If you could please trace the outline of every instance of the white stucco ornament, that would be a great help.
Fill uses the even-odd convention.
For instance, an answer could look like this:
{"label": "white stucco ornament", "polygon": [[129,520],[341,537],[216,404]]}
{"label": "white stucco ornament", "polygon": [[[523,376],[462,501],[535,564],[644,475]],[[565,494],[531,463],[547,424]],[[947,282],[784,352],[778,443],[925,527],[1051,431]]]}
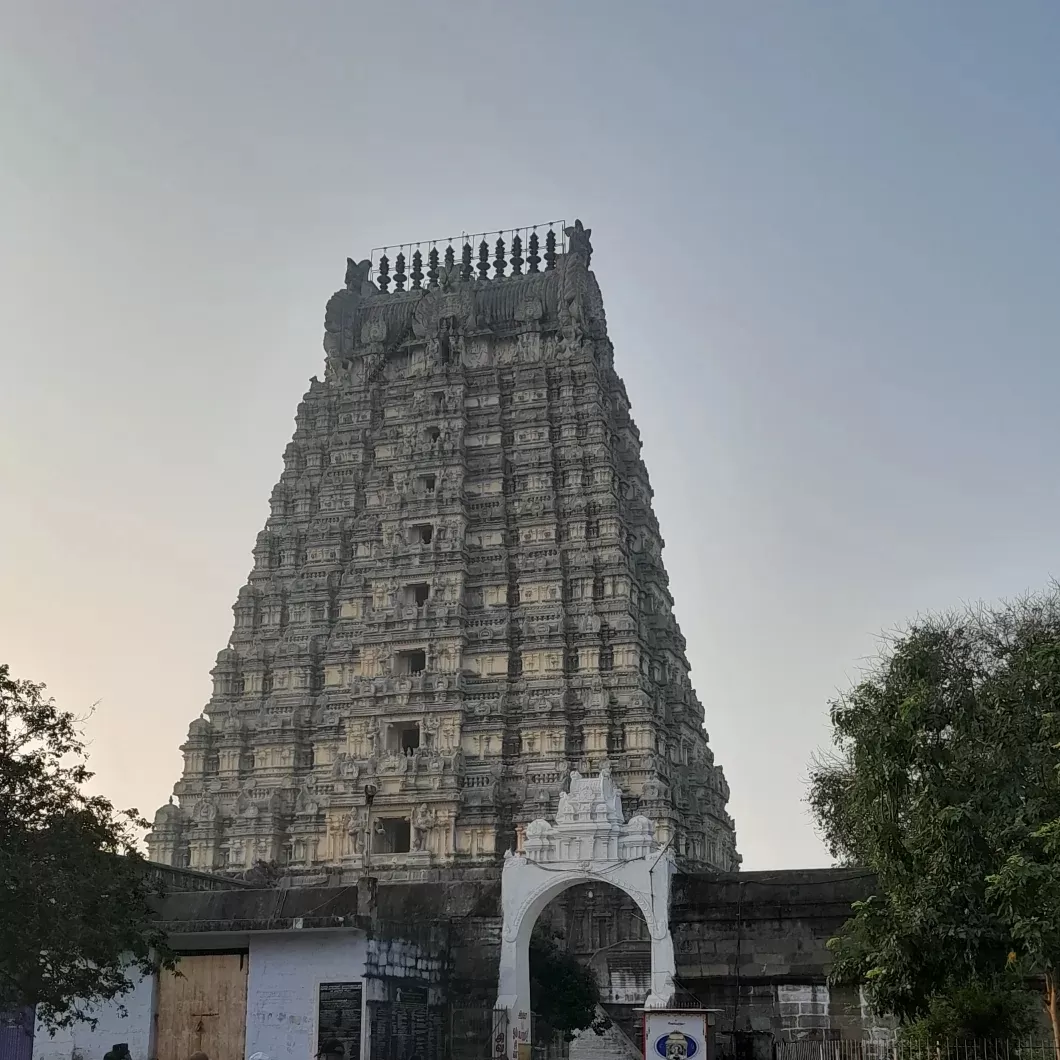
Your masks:
{"label": "white stucco ornament", "polygon": [[497,1009],[507,1014],[507,1034],[502,1055],[499,1036],[495,1055],[519,1060],[519,1045],[530,1045],[530,999],[529,942],[535,921],[550,901],[568,888],[586,882],[606,882],[629,894],[636,901],[649,930],[651,942],[651,990],[644,1003],[647,1008],[665,1008],[671,1003],[674,991],[675,960],[669,925],[670,886],[674,868],[673,856],[655,841],[653,823],[643,815],[624,820],[620,792],[612,778],[610,766],[606,761],[595,778],[571,772],[569,791],[561,795],[554,825],[543,819],[532,821],[526,828],[523,853],[506,853],[502,875],[502,939]]}

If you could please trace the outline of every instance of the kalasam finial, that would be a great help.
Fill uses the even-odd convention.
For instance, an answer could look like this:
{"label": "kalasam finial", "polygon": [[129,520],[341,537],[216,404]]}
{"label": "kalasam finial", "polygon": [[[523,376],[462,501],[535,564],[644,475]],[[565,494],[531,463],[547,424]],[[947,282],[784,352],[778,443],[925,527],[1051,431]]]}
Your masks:
{"label": "kalasam finial", "polygon": [[529,273],[534,274],[539,272],[539,264],[541,259],[538,252],[539,248],[539,241],[536,229],[534,229],[529,238],[529,251],[527,259]]}
{"label": "kalasam finial", "polygon": [[498,233],[498,237],[495,247],[495,258],[493,263],[495,271],[495,279],[500,279],[504,277],[506,266],[506,258],[505,245],[502,233]]}

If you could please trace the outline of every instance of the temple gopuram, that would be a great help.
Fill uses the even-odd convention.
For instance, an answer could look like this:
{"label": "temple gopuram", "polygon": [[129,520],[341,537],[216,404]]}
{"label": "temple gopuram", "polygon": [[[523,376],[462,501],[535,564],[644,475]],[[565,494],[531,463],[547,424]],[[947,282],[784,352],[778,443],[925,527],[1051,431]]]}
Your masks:
{"label": "temple gopuram", "polygon": [[462,865],[499,870],[505,850],[522,851],[528,823],[557,815],[574,773],[612,775],[625,797],[624,816],[646,818],[684,870],[739,868],[727,781],[710,748],[662,561],[663,544],[628,396],[615,367],[588,229],[578,221],[376,250],[368,260],[348,262],[344,286],[326,303],[324,379],[313,378],[300,404],[267,521],[254,546],[252,570],[234,605],[234,629],[213,670],[213,695],[189,731],[176,798],[157,812],[149,839],[150,859],[175,867],[236,874],[264,861],[294,877],[332,870],[411,880]]}

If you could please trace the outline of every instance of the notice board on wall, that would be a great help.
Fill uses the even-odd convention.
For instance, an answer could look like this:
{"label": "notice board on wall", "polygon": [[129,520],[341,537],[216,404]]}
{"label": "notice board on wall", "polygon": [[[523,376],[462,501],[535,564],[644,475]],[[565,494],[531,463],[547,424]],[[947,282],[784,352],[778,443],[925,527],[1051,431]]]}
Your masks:
{"label": "notice board on wall", "polygon": [[662,1009],[645,1011],[644,1022],[644,1060],[706,1060],[712,1053],[708,1047],[710,1018],[707,1010],[681,1010]]}
{"label": "notice board on wall", "polygon": [[369,1001],[371,1016],[371,1050],[373,1057],[394,1058],[398,1060],[410,1060],[414,1057],[424,1060],[438,1060],[442,1054],[443,1027],[441,1009],[429,1005],[429,987],[424,983],[412,980],[392,980],[387,981],[387,1001]]}
{"label": "notice board on wall", "polygon": [[343,1043],[345,1060],[360,1060],[362,1015],[363,984],[359,982],[321,983],[319,988],[318,1011],[318,1040],[317,1045],[318,1053],[326,1041],[333,1040]]}

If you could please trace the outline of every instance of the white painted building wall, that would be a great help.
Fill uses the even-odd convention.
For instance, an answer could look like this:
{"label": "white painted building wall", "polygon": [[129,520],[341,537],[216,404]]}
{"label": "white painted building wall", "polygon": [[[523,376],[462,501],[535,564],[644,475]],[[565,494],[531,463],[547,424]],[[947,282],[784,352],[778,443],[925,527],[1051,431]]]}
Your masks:
{"label": "white painted building wall", "polygon": [[[319,984],[326,982],[363,982],[366,968],[367,943],[364,934],[349,932],[315,932],[295,933],[288,931],[277,935],[255,935],[251,937],[248,982],[246,1056],[261,1052],[270,1060],[306,1060],[317,1054],[317,1013]],[[367,1056],[367,1016],[363,1006],[361,1056]]]}
{"label": "white painted building wall", "polygon": [[[94,1031],[88,1023],[80,1023],[58,1030],[53,1037],[39,1023],[35,1029],[32,1060],[100,1060],[117,1043],[127,1043],[133,1060],[148,1060],[153,1055],[152,1042],[155,984],[154,976],[146,978],[134,973],[130,976],[135,982],[134,989],[123,997],[109,1003],[88,1009],[92,1016],[98,1020],[98,1026]],[[126,1016],[121,1014],[121,1007],[127,1011]]]}

